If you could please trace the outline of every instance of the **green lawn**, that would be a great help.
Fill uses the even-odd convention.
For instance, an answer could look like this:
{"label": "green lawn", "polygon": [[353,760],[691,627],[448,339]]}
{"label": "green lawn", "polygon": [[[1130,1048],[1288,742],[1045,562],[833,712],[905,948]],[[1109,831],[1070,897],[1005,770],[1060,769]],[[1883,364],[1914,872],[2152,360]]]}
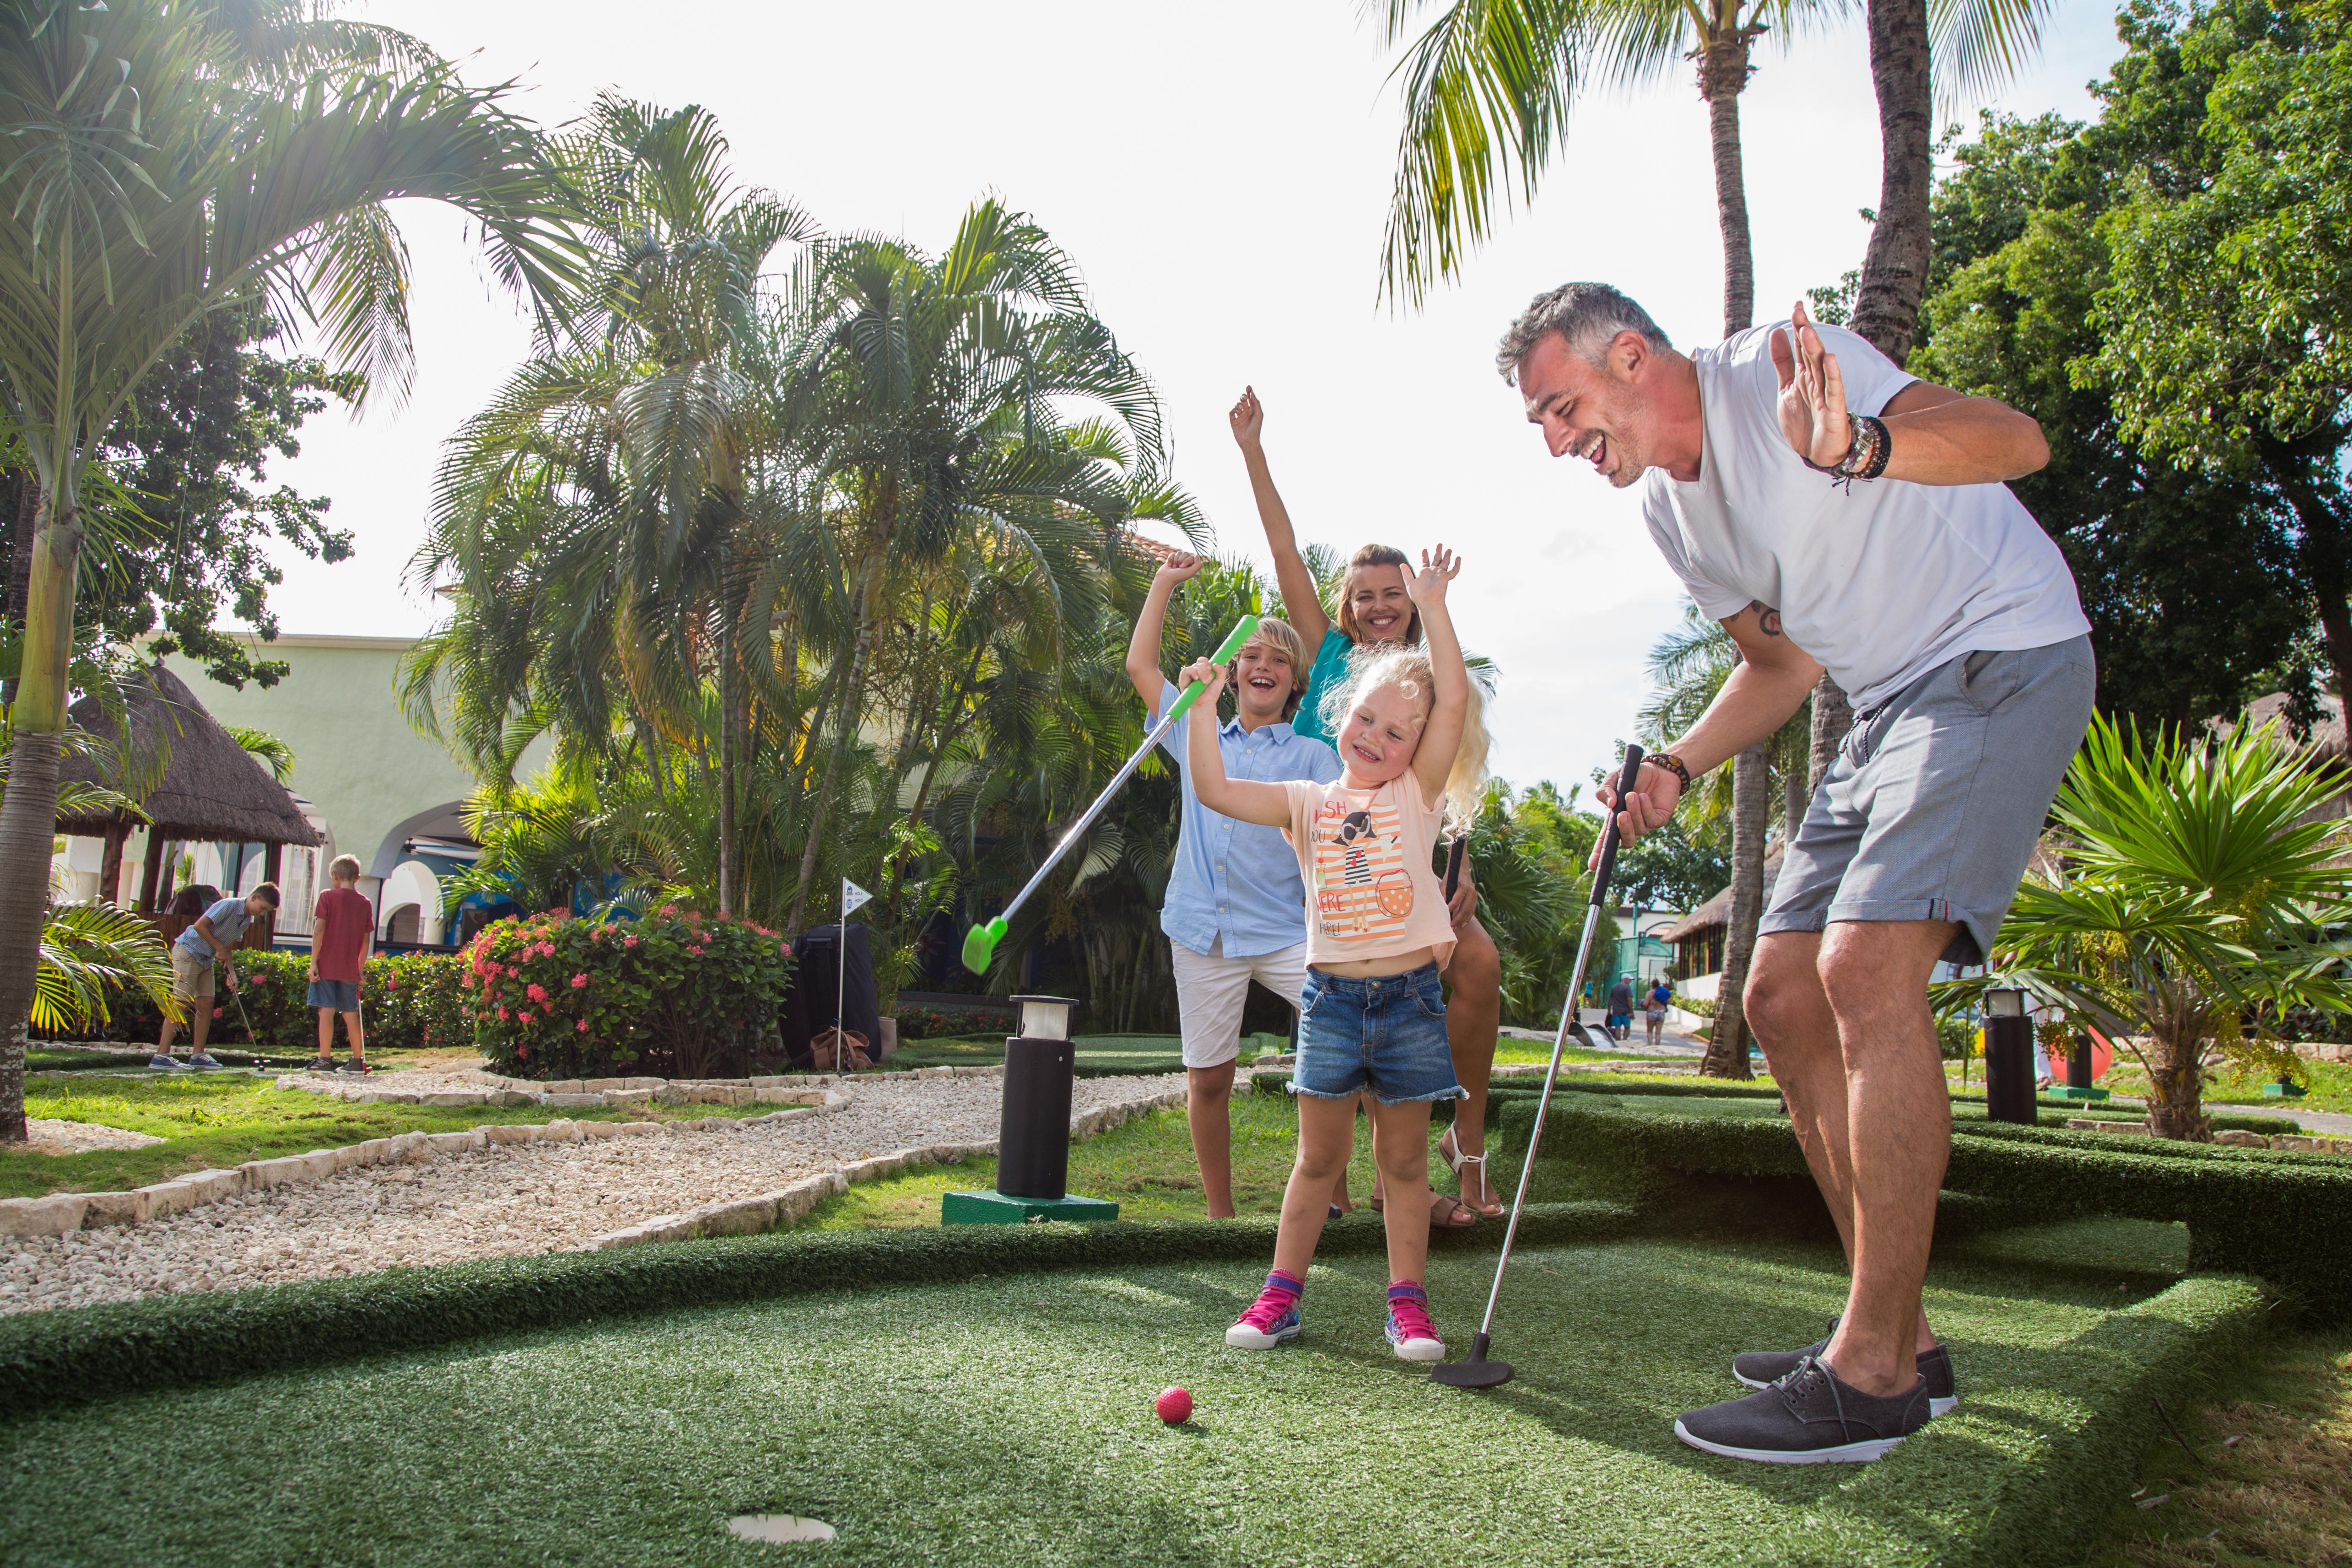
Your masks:
{"label": "green lawn", "polygon": [[[1203,1218],[1204,1204],[1185,1114],[1175,1110],[1137,1119],[1070,1149],[1069,1191],[1119,1201],[1123,1220]],[[995,1160],[979,1157],[954,1166],[929,1166],[899,1177],[856,1186],[820,1206],[803,1225],[826,1229],[940,1224],[941,1196],[948,1191],[989,1189],[995,1181]],[[1237,1094],[1232,1103],[1235,1204],[1240,1214],[1276,1214],[1295,1156],[1297,1118],[1288,1094]],[[1360,1119],[1349,1189],[1359,1206],[1369,1196],[1373,1173],[1368,1130]],[[1431,1170],[1442,1191],[1455,1190],[1450,1176],[1433,1152]]]}
{"label": "green lawn", "polygon": [[739,1108],[643,1106],[615,1111],[556,1110],[536,1106],[447,1108],[348,1103],[298,1090],[275,1091],[272,1077],[234,1072],[153,1077],[73,1072],[27,1074],[25,1100],[28,1116],[97,1123],[163,1137],[165,1142],[135,1149],[54,1155],[19,1148],[0,1151],[0,1197],[37,1196],[47,1192],[124,1190],[192,1172],[354,1143],[411,1131],[450,1132],[484,1124],[542,1122],[557,1119],[658,1120],[685,1115],[766,1113],[778,1106],[760,1104]]}
{"label": "green lawn", "polygon": [[[796,1513],[830,1521],[842,1533],[822,1560],[844,1564],[1321,1563],[1925,1563],[1985,1524],[1989,1502],[2030,1481],[2097,1402],[2084,1392],[2128,1376],[2143,1332],[2115,1283],[1961,1262],[1938,1266],[1928,1304],[1956,1348],[1967,1403],[1885,1462],[1867,1468],[1761,1469],[1692,1453],[1670,1436],[1679,1408],[1736,1394],[1726,1363],[1749,1344],[1801,1344],[1844,1294],[1833,1250],[1637,1240],[1530,1249],[1516,1267],[1496,1349],[1518,1366],[1519,1380],[1493,1395],[1449,1391],[1390,1357],[1380,1337],[1384,1272],[1377,1259],[1344,1259],[1313,1270],[1303,1343],[1275,1354],[1229,1352],[1220,1332],[1255,1291],[1256,1268],[1226,1265],[1022,1275],[674,1312],[54,1410],[0,1427],[0,1464],[16,1481],[0,1521],[0,1559],[31,1563],[729,1563],[792,1561],[795,1550],[737,1544],[724,1528],[736,1513]],[[1487,1283],[1489,1258],[1440,1259],[1430,1281],[1438,1322],[1465,1340]],[[1149,1402],[1167,1384],[1185,1385],[1199,1401],[1190,1427],[1161,1427]]]}

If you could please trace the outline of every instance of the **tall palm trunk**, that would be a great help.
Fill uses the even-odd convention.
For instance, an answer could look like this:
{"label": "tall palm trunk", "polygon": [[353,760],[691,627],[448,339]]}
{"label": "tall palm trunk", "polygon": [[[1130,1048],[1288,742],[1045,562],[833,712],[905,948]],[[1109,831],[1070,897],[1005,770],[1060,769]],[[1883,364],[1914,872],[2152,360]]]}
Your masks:
{"label": "tall palm trunk", "polygon": [[877,559],[865,573],[845,692],[840,711],[838,738],[825,762],[801,861],[787,928],[797,931],[804,913],[832,805],[838,790],[841,768],[855,740],[866,667],[873,645],[882,564]]}
{"label": "tall palm trunk", "polygon": [[1748,58],[1760,26],[1736,24],[1717,29],[1698,52],[1700,94],[1708,105],[1711,149],[1724,257],[1724,320],[1727,338],[1747,329],[1752,323],[1754,293],[1752,246],[1745,192],[1738,98],[1753,70]]}
{"label": "tall palm trunk", "polygon": [[[1742,750],[1733,760],[1732,903],[1714,1029],[1702,1071],[1716,1077],[1751,1077],[1742,998],[1761,915],[1761,881],[1769,804],[1769,741]],[[1729,338],[1752,325],[1754,294],[1752,246],[1745,193],[1738,99],[1752,71],[1749,55],[1761,26],[1738,24],[1735,9],[1712,32],[1698,55],[1700,93],[1708,105],[1718,217],[1725,256],[1724,336]]]}
{"label": "tall palm trunk", "polygon": [[719,792],[718,834],[718,906],[721,915],[731,915],[734,910],[734,888],[737,876],[736,740],[736,684],[731,636],[723,646],[719,662]]}
{"label": "tall palm trunk", "polygon": [[1751,963],[1762,911],[1762,862],[1769,805],[1768,743],[1760,743],[1739,753],[1734,763],[1732,817],[1732,894],[1724,966],[1718,988],[1716,1017],[1702,1070],[1706,1075],[1739,1079],[1753,1077],[1749,1062],[1749,1032],[1744,1018],[1744,984]]}
{"label": "tall palm trunk", "polygon": [[1864,256],[1852,329],[1899,365],[1905,361],[1912,343],[1932,251],[1931,214],[1933,132],[1929,36],[1926,0],[1869,0],[1867,10],[1870,61],[1882,138],[1882,193]]}
{"label": "tall palm trunk", "polygon": [[0,800],[0,1143],[25,1142],[24,1074],[28,1021],[36,989],[39,945],[47,905],[60,747],[67,719],[67,683],[80,529],[72,499],[47,486],[37,520],[26,596],[21,681],[8,716],[13,735],[5,794]]}
{"label": "tall palm trunk", "polygon": [[[1882,141],[1882,193],[1865,253],[1853,319],[1853,329],[1899,365],[1905,362],[1914,337],[1932,251],[1931,220],[1933,115],[1929,36],[1926,0],[1869,0],[1867,14],[1870,60]],[[1853,723],[1853,708],[1844,694],[1825,672],[1814,690],[1811,779],[1817,788]]]}

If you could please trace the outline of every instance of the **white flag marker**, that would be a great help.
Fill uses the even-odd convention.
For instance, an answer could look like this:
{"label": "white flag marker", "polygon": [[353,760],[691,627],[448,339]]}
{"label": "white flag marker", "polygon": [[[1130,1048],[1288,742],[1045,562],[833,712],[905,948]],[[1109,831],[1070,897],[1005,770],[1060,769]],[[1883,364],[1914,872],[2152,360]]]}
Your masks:
{"label": "white flag marker", "polygon": [[845,1010],[845,976],[848,916],[872,900],[873,894],[845,877],[842,881],[839,955],[836,991],[836,1016],[835,1035],[835,1070],[845,1072],[848,1069],[846,1056],[847,1047],[844,1031],[844,1018]]}
{"label": "white flag marker", "polygon": [[844,916],[855,912],[872,900],[873,894],[845,877],[842,883],[841,904]]}

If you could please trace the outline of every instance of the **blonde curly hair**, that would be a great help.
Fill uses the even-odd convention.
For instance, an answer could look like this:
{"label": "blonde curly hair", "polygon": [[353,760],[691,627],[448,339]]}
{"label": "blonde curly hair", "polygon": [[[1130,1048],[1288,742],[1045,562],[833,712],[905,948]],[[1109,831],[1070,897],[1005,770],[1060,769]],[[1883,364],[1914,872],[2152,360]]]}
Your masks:
{"label": "blonde curly hair", "polygon": [[[1362,648],[1349,656],[1348,675],[1319,706],[1325,729],[1335,737],[1342,732],[1346,717],[1365,695],[1384,685],[1393,685],[1420,706],[1424,723],[1433,706],[1435,689],[1434,666],[1426,647],[1387,644]],[[1477,680],[1466,680],[1467,698],[1461,734],[1443,790],[1446,821],[1456,829],[1466,828],[1475,819],[1488,775],[1486,766],[1490,742],[1483,719],[1484,693]]]}

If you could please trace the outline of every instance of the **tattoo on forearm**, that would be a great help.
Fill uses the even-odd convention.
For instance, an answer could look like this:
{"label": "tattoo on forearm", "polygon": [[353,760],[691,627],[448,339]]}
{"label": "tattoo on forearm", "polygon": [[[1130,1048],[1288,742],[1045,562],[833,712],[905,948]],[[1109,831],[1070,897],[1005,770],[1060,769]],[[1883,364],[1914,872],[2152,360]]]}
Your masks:
{"label": "tattoo on forearm", "polygon": [[1782,633],[1781,612],[1776,608],[1767,606],[1759,601],[1751,601],[1750,608],[1758,612],[1759,628],[1767,636],[1778,636]]}

